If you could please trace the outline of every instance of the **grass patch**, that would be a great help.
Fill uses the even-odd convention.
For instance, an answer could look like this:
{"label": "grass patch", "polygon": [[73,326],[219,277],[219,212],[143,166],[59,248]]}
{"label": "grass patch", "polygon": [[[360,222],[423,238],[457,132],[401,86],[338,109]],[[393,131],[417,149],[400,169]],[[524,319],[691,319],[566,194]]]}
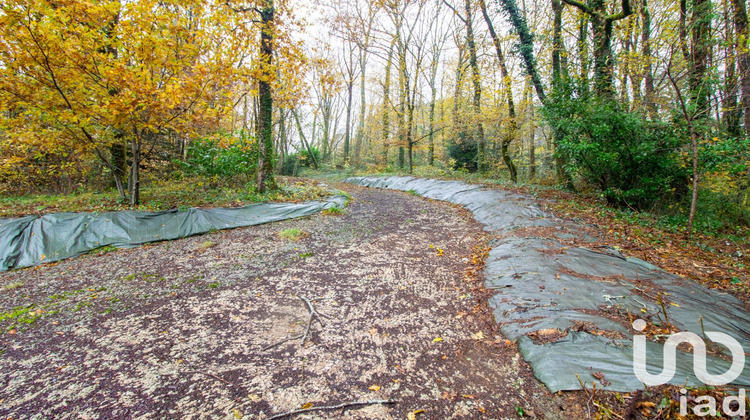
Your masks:
{"label": "grass patch", "polygon": [[8,312],[0,313],[0,323],[7,321],[11,321],[10,325],[7,328],[8,331],[15,329],[24,324],[32,324],[46,312],[41,309],[36,309],[34,304],[27,306],[23,306],[17,307]]}
{"label": "grass patch", "polygon": [[24,283],[20,282],[14,282],[0,287],[0,293],[2,293],[17,289],[22,287]]}
{"label": "grass patch", "polygon": [[200,275],[196,275],[189,277],[183,282],[186,283],[194,283],[198,280],[200,280],[204,278],[206,276]]}
{"label": "grass patch", "polygon": [[423,196],[414,190],[412,189],[407,191],[408,194],[418,197],[422,197]]}
{"label": "grass patch", "polygon": [[332,216],[339,216],[344,214],[344,209],[339,207],[331,207],[324,210],[323,210],[322,214]]}
{"label": "grass patch", "polygon": [[132,281],[138,279],[150,283],[166,280],[165,277],[161,277],[156,274],[148,273],[133,273],[123,277],[121,281]]}
{"label": "grass patch", "polygon": [[281,189],[263,194],[258,194],[252,184],[241,178],[203,177],[194,176],[167,180],[145,179],[141,191],[142,205],[134,206],[121,202],[115,190],[99,192],[83,191],[72,194],[59,195],[49,194],[33,194],[18,196],[0,196],[0,217],[18,217],[31,214],[44,214],[62,212],[92,212],[129,210],[156,211],[175,209],[186,211],[192,207],[240,207],[259,202],[299,202],[325,199],[338,193],[313,180],[288,177],[276,177]]}
{"label": "grass patch", "polygon": [[279,231],[279,236],[284,239],[292,241],[297,241],[307,237],[310,234],[297,228],[289,228],[291,229],[286,229],[280,232]]}
{"label": "grass patch", "polygon": [[206,250],[210,248],[214,247],[218,244],[214,242],[209,240],[210,241],[205,241],[199,244],[198,248],[201,250]]}

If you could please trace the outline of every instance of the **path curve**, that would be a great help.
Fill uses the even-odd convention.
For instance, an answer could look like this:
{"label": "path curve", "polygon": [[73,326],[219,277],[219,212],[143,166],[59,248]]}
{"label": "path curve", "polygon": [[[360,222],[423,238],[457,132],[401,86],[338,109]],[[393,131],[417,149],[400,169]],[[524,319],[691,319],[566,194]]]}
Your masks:
{"label": "path curve", "polygon": [[[514,418],[519,411],[542,418],[572,418],[581,416],[581,395],[550,395],[536,380],[514,346],[501,337],[487,304],[487,296],[478,279],[466,273],[478,271],[469,253],[482,242],[482,229],[465,209],[398,192],[342,186],[354,199],[342,216],[320,215],[268,225],[226,231],[135,248],[90,255],[38,268],[0,273],[0,314],[16,314],[0,321],[0,418],[262,418],[306,406],[334,405],[354,401],[388,399],[398,401],[393,405],[373,405],[349,410],[313,414],[311,418],[401,419],[420,409],[424,419]],[[312,300],[325,325],[314,323],[311,338],[302,347],[297,339],[263,351],[265,347],[304,332],[309,312],[297,295]],[[280,237],[278,233],[295,229],[305,237],[294,242]]]}

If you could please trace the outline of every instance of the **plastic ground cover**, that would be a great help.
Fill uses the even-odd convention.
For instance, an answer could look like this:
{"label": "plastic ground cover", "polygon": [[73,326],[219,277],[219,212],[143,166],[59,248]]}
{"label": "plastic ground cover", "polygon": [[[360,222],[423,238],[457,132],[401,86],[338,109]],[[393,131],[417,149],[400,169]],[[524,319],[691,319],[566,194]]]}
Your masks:
{"label": "plastic ground cover", "polygon": [[192,208],[186,211],[171,210],[156,212],[126,211],[94,213],[62,213],[7,219],[0,219],[0,271],[33,266],[78,256],[104,246],[128,247],[151,242],[176,239],[223,229],[228,229],[262,224],[312,215],[332,207],[344,207],[347,199],[342,196],[335,196],[325,201],[313,201],[299,204],[289,203],[261,203],[239,208]]}
{"label": "plastic ground cover", "polygon": [[[629,313],[657,323],[664,309],[655,299],[653,290],[659,290],[669,301],[666,308],[669,321],[679,329],[702,335],[703,330],[727,333],[750,351],[750,318],[742,302],[728,294],[708,289],[692,281],[670,274],[640,259],[626,257],[609,248],[566,247],[558,241],[568,235],[585,236],[575,225],[545,213],[530,197],[456,181],[445,181],[404,177],[358,177],[345,180],[355,185],[415,192],[422,196],[466,206],[486,230],[499,238],[492,241],[484,272],[486,287],[495,292],[489,302],[503,334],[510,340],[517,340],[520,352],[535,374],[552,392],[582,388],[576,374],[591,387],[594,373],[603,373],[609,390],[626,392],[644,388],[633,372],[633,330],[629,324]],[[676,373],[670,383],[677,385],[702,385],[693,372],[693,355],[678,350]],[[647,371],[657,375],[663,369],[663,344],[647,341]],[[708,373],[715,374],[725,373],[731,364],[727,361],[709,355],[707,362]],[[529,227],[551,228],[552,234],[511,234],[519,229]],[[746,387],[750,385],[750,375],[743,374],[732,385]],[[561,333],[558,339],[537,340],[548,332]]]}

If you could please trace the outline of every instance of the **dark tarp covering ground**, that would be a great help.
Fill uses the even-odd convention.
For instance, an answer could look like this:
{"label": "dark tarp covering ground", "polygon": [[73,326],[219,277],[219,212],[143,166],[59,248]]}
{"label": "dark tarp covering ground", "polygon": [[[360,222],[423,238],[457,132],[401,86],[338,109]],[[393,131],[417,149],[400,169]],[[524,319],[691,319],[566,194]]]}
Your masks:
{"label": "dark tarp covering ground", "polygon": [[[531,197],[456,181],[444,181],[406,177],[347,178],[346,182],[362,186],[409,191],[431,199],[442,200],[467,207],[488,232],[499,235],[494,241],[484,270],[486,287],[496,291],[490,302],[502,332],[508,339],[517,340],[521,353],[539,379],[553,392],[581,389],[576,373],[585,381],[594,373],[601,372],[610,384],[605,389],[627,392],[644,387],[633,372],[632,328],[629,324],[629,314],[655,320],[664,309],[653,298],[656,289],[668,297],[667,312],[671,323],[680,330],[702,335],[701,316],[704,330],[727,333],[750,350],[750,318],[743,303],[731,295],[708,289],[694,282],[668,273],[642,260],[621,255],[613,248],[566,247],[559,242],[567,235],[585,236],[574,224],[557,219],[541,210]],[[693,373],[692,355],[678,351],[676,373],[670,383],[700,385]],[[648,372],[656,374],[662,371],[662,344],[649,341],[647,347]],[[709,355],[708,373],[717,374],[727,371],[729,362]],[[547,228],[557,233],[542,236],[533,234],[505,235],[515,230],[534,227]],[[558,340],[533,340],[551,331],[564,332]],[[743,374],[732,385],[750,386],[750,378]]]}
{"label": "dark tarp covering ground", "polygon": [[176,239],[223,229],[228,229],[262,224],[312,215],[332,207],[344,207],[347,199],[342,196],[335,196],[325,201],[314,201],[300,204],[288,203],[261,203],[239,208],[192,208],[185,211],[172,210],[156,212],[126,211],[95,213],[59,213],[40,216],[34,215],[11,219],[0,219],[0,271],[33,266],[78,256],[104,246],[127,247],[151,242]]}

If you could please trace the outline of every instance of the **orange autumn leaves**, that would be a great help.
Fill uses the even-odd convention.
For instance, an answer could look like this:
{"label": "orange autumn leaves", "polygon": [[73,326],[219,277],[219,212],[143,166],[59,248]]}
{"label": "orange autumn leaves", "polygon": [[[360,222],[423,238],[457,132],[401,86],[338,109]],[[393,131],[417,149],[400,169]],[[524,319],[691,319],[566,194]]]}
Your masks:
{"label": "orange autumn leaves", "polygon": [[[109,145],[136,141],[146,149],[167,134],[189,139],[214,133],[227,125],[238,99],[248,92],[253,93],[253,80],[257,78],[257,49],[259,30],[253,14],[238,13],[225,3],[208,0],[145,0],[134,2],[111,0],[97,2],[78,0],[11,0],[0,3],[0,130],[3,134],[0,150],[0,177],[23,182],[22,167],[32,168],[48,156],[71,155],[55,165],[57,169],[67,162],[95,158],[107,159]],[[300,78],[300,61],[281,57],[268,76],[287,86],[296,86],[289,79]],[[276,27],[279,54],[299,52],[287,33],[294,20],[280,12],[283,23]],[[279,89],[279,95],[292,95],[288,89]],[[287,10],[282,1],[278,9]]]}

